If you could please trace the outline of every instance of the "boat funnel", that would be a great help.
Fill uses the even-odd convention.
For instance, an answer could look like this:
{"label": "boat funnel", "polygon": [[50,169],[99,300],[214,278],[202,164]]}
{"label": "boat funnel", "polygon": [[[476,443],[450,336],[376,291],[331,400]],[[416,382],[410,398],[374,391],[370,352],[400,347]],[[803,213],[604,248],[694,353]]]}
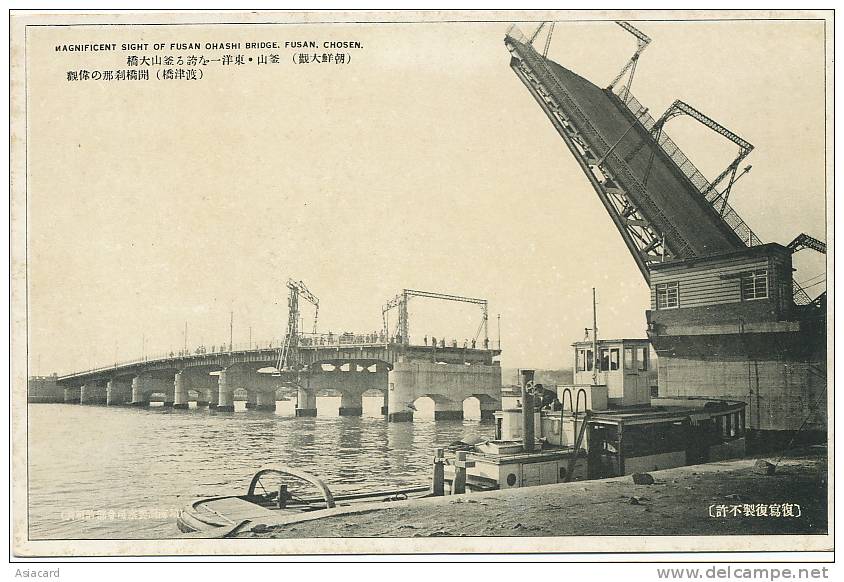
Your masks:
{"label": "boat funnel", "polygon": [[524,452],[533,452],[535,447],[535,435],[533,395],[531,391],[534,381],[535,370],[521,369],[520,374],[522,413],[522,426],[523,446]]}

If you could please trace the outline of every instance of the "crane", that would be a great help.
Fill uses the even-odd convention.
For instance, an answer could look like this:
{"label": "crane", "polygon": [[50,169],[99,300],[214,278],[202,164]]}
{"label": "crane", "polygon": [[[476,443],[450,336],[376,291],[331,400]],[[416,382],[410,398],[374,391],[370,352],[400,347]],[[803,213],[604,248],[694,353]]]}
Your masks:
{"label": "crane", "polygon": [[393,337],[398,337],[400,342],[406,346],[409,342],[409,326],[408,303],[411,297],[422,297],[440,300],[461,302],[481,305],[482,317],[473,339],[477,340],[482,330],[484,340],[483,344],[485,348],[489,345],[488,334],[488,300],[440,293],[408,289],[404,290],[382,307],[382,317],[385,334],[390,338],[389,321],[389,312],[396,307],[399,312],[398,322]]}
{"label": "crane", "polygon": [[279,356],[277,366],[278,371],[289,370],[295,365],[294,355],[299,343],[300,332],[299,327],[300,314],[299,307],[299,297],[303,298],[314,306],[313,333],[316,334],[319,308],[319,300],[307,287],[302,281],[296,281],[289,277],[287,282],[288,294],[288,320],[286,333],[282,344],[279,349]]}

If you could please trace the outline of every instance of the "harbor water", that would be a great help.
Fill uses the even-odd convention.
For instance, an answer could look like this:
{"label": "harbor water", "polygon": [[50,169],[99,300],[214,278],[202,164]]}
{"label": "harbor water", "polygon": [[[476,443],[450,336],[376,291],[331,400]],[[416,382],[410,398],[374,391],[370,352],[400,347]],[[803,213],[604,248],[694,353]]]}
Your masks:
{"label": "harbor water", "polygon": [[28,414],[29,539],[171,538],[180,535],[174,522],[179,509],[200,497],[244,494],[252,475],[262,466],[285,465],[302,469],[322,478],[335,494],[424,485],[430,483],[433,449],[468,436],[492,437],[495,423],[481,420],[435,421],[421,409],[413,422],[389,423],[380,415],[381,397],[364,398],[364,417],[337,417],[338,397],[319,397],[317,418],[294,418],[295,400],[279,401],[275,412],[246,411],[244,402],[237,402],[234,414],[199,409],[175,410],[154,405],[144,409],[63,404],[29,404]]}

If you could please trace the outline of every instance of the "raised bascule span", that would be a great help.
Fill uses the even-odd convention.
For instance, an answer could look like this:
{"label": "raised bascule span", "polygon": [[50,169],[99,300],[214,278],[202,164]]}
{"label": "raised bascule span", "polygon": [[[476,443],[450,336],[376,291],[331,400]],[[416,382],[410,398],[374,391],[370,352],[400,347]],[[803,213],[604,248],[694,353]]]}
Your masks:
{"label": "raised bascule span", "polygon": [[[788,245],[762,242],[729,202],[733,187],[752,167],[744,164],[754,145],[694,107],[677,99],[661,116],[655,117],[632,95],[631,86],[643,51],[651,45],[651,37],[625,21],[616,23],[637,39],[635,52],[606,89],[546,57],[553,28],[543,23],[529,38],[513,25],[504,36],[512,69],[542,109],[585,174],[627,246],[651,292],[651,308],[646,312],[648,337],[658,356],[659,396],[732,398],[748,404],[749,428],[756,433],[812,433],[822,440],[826,429],[826,292],[812,299],[793,278],[792,255],[804,248],[826,253],[826,243],[803,233]],[[705,177],[669,136],[665,127],[677,116],[689,116],[737,149],[734,160],[712,180]],[[541,55],[533,45],[543,29],[548,31]]]}
{"label": "raised bascule span", "polygon": [[[635,71],[635,65],[626,66],[610,88],[603,89],[559,64],[539,54],[518,28],[514,27],[506,34],[505,43],[512,56],[510,66],[539,104],[581,167],[604,205],[646,280],[650,280],[649,265],[668,260],[718,254],[762,243],[728,202],[729,190],[737,178],[736,169],[753,148],[751,144],[687,104],[677,100],[657,121],[633,96],[630,83],[620,86],[618,82],[622,74]],[[666,122],[679,115],[687,115],[739,146],[739,154],[723,173],[710,183],[674,143],[665,130]],[[642,43],[631,62],[638,62]]]}

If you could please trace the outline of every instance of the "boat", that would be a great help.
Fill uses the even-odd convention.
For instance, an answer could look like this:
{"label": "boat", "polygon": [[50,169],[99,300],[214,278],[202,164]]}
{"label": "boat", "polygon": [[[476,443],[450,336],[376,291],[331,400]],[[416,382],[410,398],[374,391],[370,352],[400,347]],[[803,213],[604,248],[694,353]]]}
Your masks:
{"label": "boat", "polygon": [[437,450],[434,462],[444,465],[439,474],[435,468],[433,490],[447,494],[504,489],[615,477],[742,457],[746,454],[746,403],[738,400],[702,397],[660,396],[654,394],[648,339],[593,340],[573,343],[575,355],[574,383],[565,385],[544,386],[534,382],[534,370],[520,370],[521,392],[514,405],[495,412],[495,438],[465,446]]}
{"label": "boat", "polygon": [[325,482],[309,473],[290,466],[263,467],[253,475],[245,494],[198,499],[180,511],[177,518],[177,526],[182,533],[193,534],[232,535],[246,523],[272,525],[288,518],[306,513],[324,511],[359,504],[379,502],[399,502],[431,495],[430,485],[391,489],[352,494],[334,495]]}

